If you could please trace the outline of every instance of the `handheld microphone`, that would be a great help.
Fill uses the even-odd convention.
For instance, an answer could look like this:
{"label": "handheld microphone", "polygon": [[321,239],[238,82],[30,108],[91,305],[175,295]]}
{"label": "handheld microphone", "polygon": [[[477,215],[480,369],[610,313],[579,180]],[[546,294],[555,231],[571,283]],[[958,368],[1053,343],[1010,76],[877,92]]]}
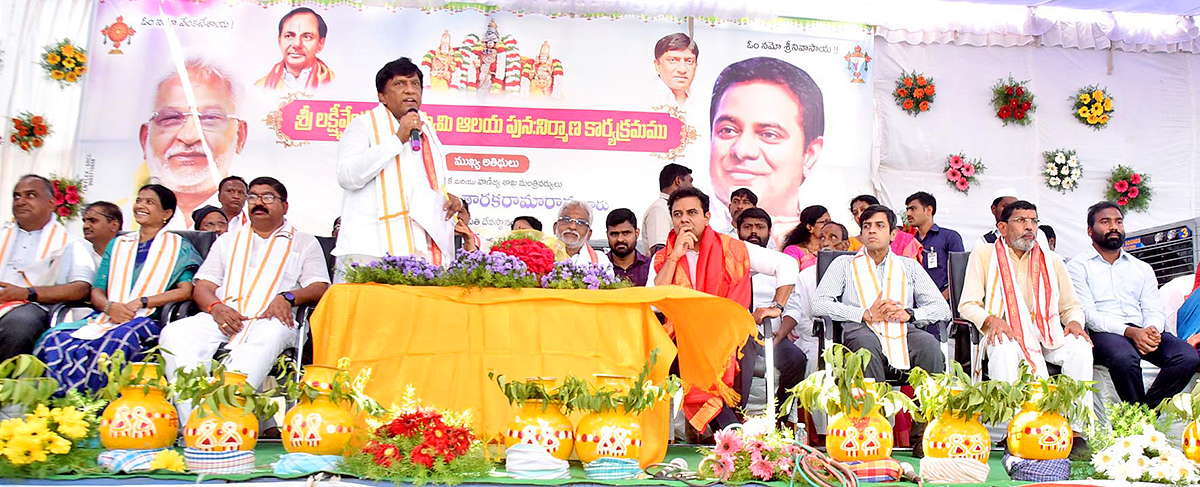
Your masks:
{"label": "handheld microphone", "polygon": [[[421,133],[419,129],[413,128],[410,134],[410,139],[412,150],[415,152],[420,152],[422,148],[421,145]],[[411,108],[407,111],[411,113],[416,113],[418,112],[416,108]]]}

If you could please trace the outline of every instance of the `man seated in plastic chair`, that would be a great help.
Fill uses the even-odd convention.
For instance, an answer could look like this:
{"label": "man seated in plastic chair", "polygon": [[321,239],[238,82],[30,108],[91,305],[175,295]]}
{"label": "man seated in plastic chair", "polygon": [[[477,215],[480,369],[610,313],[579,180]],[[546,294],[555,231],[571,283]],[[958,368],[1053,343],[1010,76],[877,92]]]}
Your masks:
{"label": "man seated in plastic chair", "polygon": [[[860,219],[864,246],[856,255],[839,257],[832,262],[819,283],[812,305],[814,315],[831,317],[834,321],[845,322],[842,343],[851,350],[868,349],[873,357],[864,370],[865,376],[881,382],[886,380],[886,366],[906,371],[916,366],[932,373],[944,372],[945,360],[938,338],[916,325],[949,320],[951,315],[948,303],[921,264],[915,260],[892,252],[890,245],[896,233],[896,214],[884,205],[871,205],[862,212]],[[925,424],[915,424],[910,431],[912,444],[917,450]]]}
{"label": "man seated in plastic chair", "polygon": [[[1106,366],[1112,378],[1114,387],[1122,401],[1157,407],[1161,401],[1181,392],[1188,384],[1200,364],[1200,356],[1184,341],[1165,330],[1165,312],[1158,288],[1156,276],[1150,265],[1122,250],[1125,239],[1122,211],[1117,204],[1104,200],[1089,208],[1087,213],[1088,233],[1092,241],[1092,247],[1073,258],[1067,266],[1075,290],[1084,310],[1086,325],[1095,344],[1093,357],[1096,364]],[[1141,363],[1143,359],[1162,369],[1147,392],[1144,386]]]}
{"label": "man seated in plastic chair", "polygon": [[[179,369],[207,365],[218,348],[226,342],[229,352],[226,362],[230,370],[246,374],[248,383],[260,386],[280,353],[296,342],[297,329],[292,310],[293,306],[317,303],[329,285],[329,276],[321,248],[314,236],[297,231],[285,218],[288,209],[286,188],[274,178],[260,177],[251,181],[247,196],[250,224],[218,238],[195,276],[193,300],[204,312],[172,323],[164,328],[159,343],[168,352],[164,354],[167,377],[173,381]],[[181,418],[189,417],[191,404],[177,404]]]}

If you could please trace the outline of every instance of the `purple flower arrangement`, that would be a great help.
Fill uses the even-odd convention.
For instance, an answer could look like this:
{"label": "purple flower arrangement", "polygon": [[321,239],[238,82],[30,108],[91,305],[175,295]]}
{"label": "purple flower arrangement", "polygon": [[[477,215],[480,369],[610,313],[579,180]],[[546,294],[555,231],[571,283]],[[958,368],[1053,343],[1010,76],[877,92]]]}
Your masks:
{"label": "purple flower arrangement", "polygon": [[476,287],[511,288],[538,287],[537,276],[530,272],[525,263],[517,257],[500,252],[469,251],[459,250],[454,261],[447,267],[438,284],[443,286]]}
{"label": "purple flower arrangement", "polygon": [[556,262],[554,269],[540,280],[542,287],[552,289],[618,289],[632,286],[630,282],[615,275],[611,267],[591,263],[579,264],[569,261]]}
{"label": "purple flower arrangement", "polygon": [[543,276],[532,273],[520,258],[501,252],[471,251],[459,250],[454,260],[444,269],[429,263],[425,258],[410,256],[386,256],[379,260],[363,264],[351,264],[346,273],[346,281],[352,283],[374,283],[415,286],[433,286],[499,288],[602,289],[617,289],[631,286],[629,281],[616,277],[611,268],[589,263],[579,264],[568,261],[556,262],[552,271]]}
{"label": "purple flower arrangement", "polygon": [[382,259],[364,264],[352,263],[347,270],[345,278],[347,282],[356,283],[375,283],[420,286],[426,286],[437,285],[443,273],[442,269],[431,264],[423,258],[411,256],[398,256],[386,255]]}

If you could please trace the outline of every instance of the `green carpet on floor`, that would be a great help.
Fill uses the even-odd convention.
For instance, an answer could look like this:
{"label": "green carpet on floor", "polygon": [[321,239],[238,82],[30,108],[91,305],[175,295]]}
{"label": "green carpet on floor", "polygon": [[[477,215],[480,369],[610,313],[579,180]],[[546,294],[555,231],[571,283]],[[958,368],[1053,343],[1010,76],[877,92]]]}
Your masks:
{"label": "green carpet on floor", "polygon": [[[582,465],[577,461],[571,461],[571,479],[557,480],[529,480],[509,478],[503,474],[503,465],[497,465],[497,473],[490,477],[469,480],[465,483],[541,485],[557,485],[577,483],[585,483],[620,486],[641,485],[683,485],[679,482],[649,480],[601,481],[586,479]],[[204,475],[203,480],[245,481],[254,479],[273,478],[293,479],[306,477],[309,475],[281,476],[275,475],[270,466],[282,455],[286,453],[281,444],[264,442],[259,444],[255,451],[257,468],[254,473],[238,475]],[[101,473],[84,475],[62,475],[50,477],[51,480],[108,479],[122,479],[138,477],[189,482],[196,482],[201,476],[190,474],[157,473],[115,474]],[[991,470],[986,484],[961,484],[965,485],[1011,486],[1022,485],[1026,483],[1012,481],[1005,472],[1001,463],[1002,451],[993,451],[989,462]],[[665,461],[677,458],[684,459],[693,470],[697,467],[702,457],[693,446],[670,446]],[[909,464],[918,470],[919,460],[914,458],[907,452],[897,451],[892,455],[895,459]],[[786,487],[788,482],[757,482],[755,483],[775,487]],[[916,484],[900,482],[887,484],[901,486]]]}

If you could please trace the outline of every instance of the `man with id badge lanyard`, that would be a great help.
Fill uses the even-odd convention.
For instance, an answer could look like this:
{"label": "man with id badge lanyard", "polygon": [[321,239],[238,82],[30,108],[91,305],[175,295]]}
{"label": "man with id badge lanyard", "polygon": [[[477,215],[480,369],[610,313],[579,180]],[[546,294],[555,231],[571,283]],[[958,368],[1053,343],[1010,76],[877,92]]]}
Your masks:
{"label": "man with id badge lanyard", "polygon": [[917,228],[916,238],[924,247],[924,268],[944,296],[949,299],[949,253],[965,251],[960,234],[953,230],[936,225],[933,218],[936,213],[936,199],[931,194],[922,191],[910,195],[906,200],[906,216],[910,225]]}

